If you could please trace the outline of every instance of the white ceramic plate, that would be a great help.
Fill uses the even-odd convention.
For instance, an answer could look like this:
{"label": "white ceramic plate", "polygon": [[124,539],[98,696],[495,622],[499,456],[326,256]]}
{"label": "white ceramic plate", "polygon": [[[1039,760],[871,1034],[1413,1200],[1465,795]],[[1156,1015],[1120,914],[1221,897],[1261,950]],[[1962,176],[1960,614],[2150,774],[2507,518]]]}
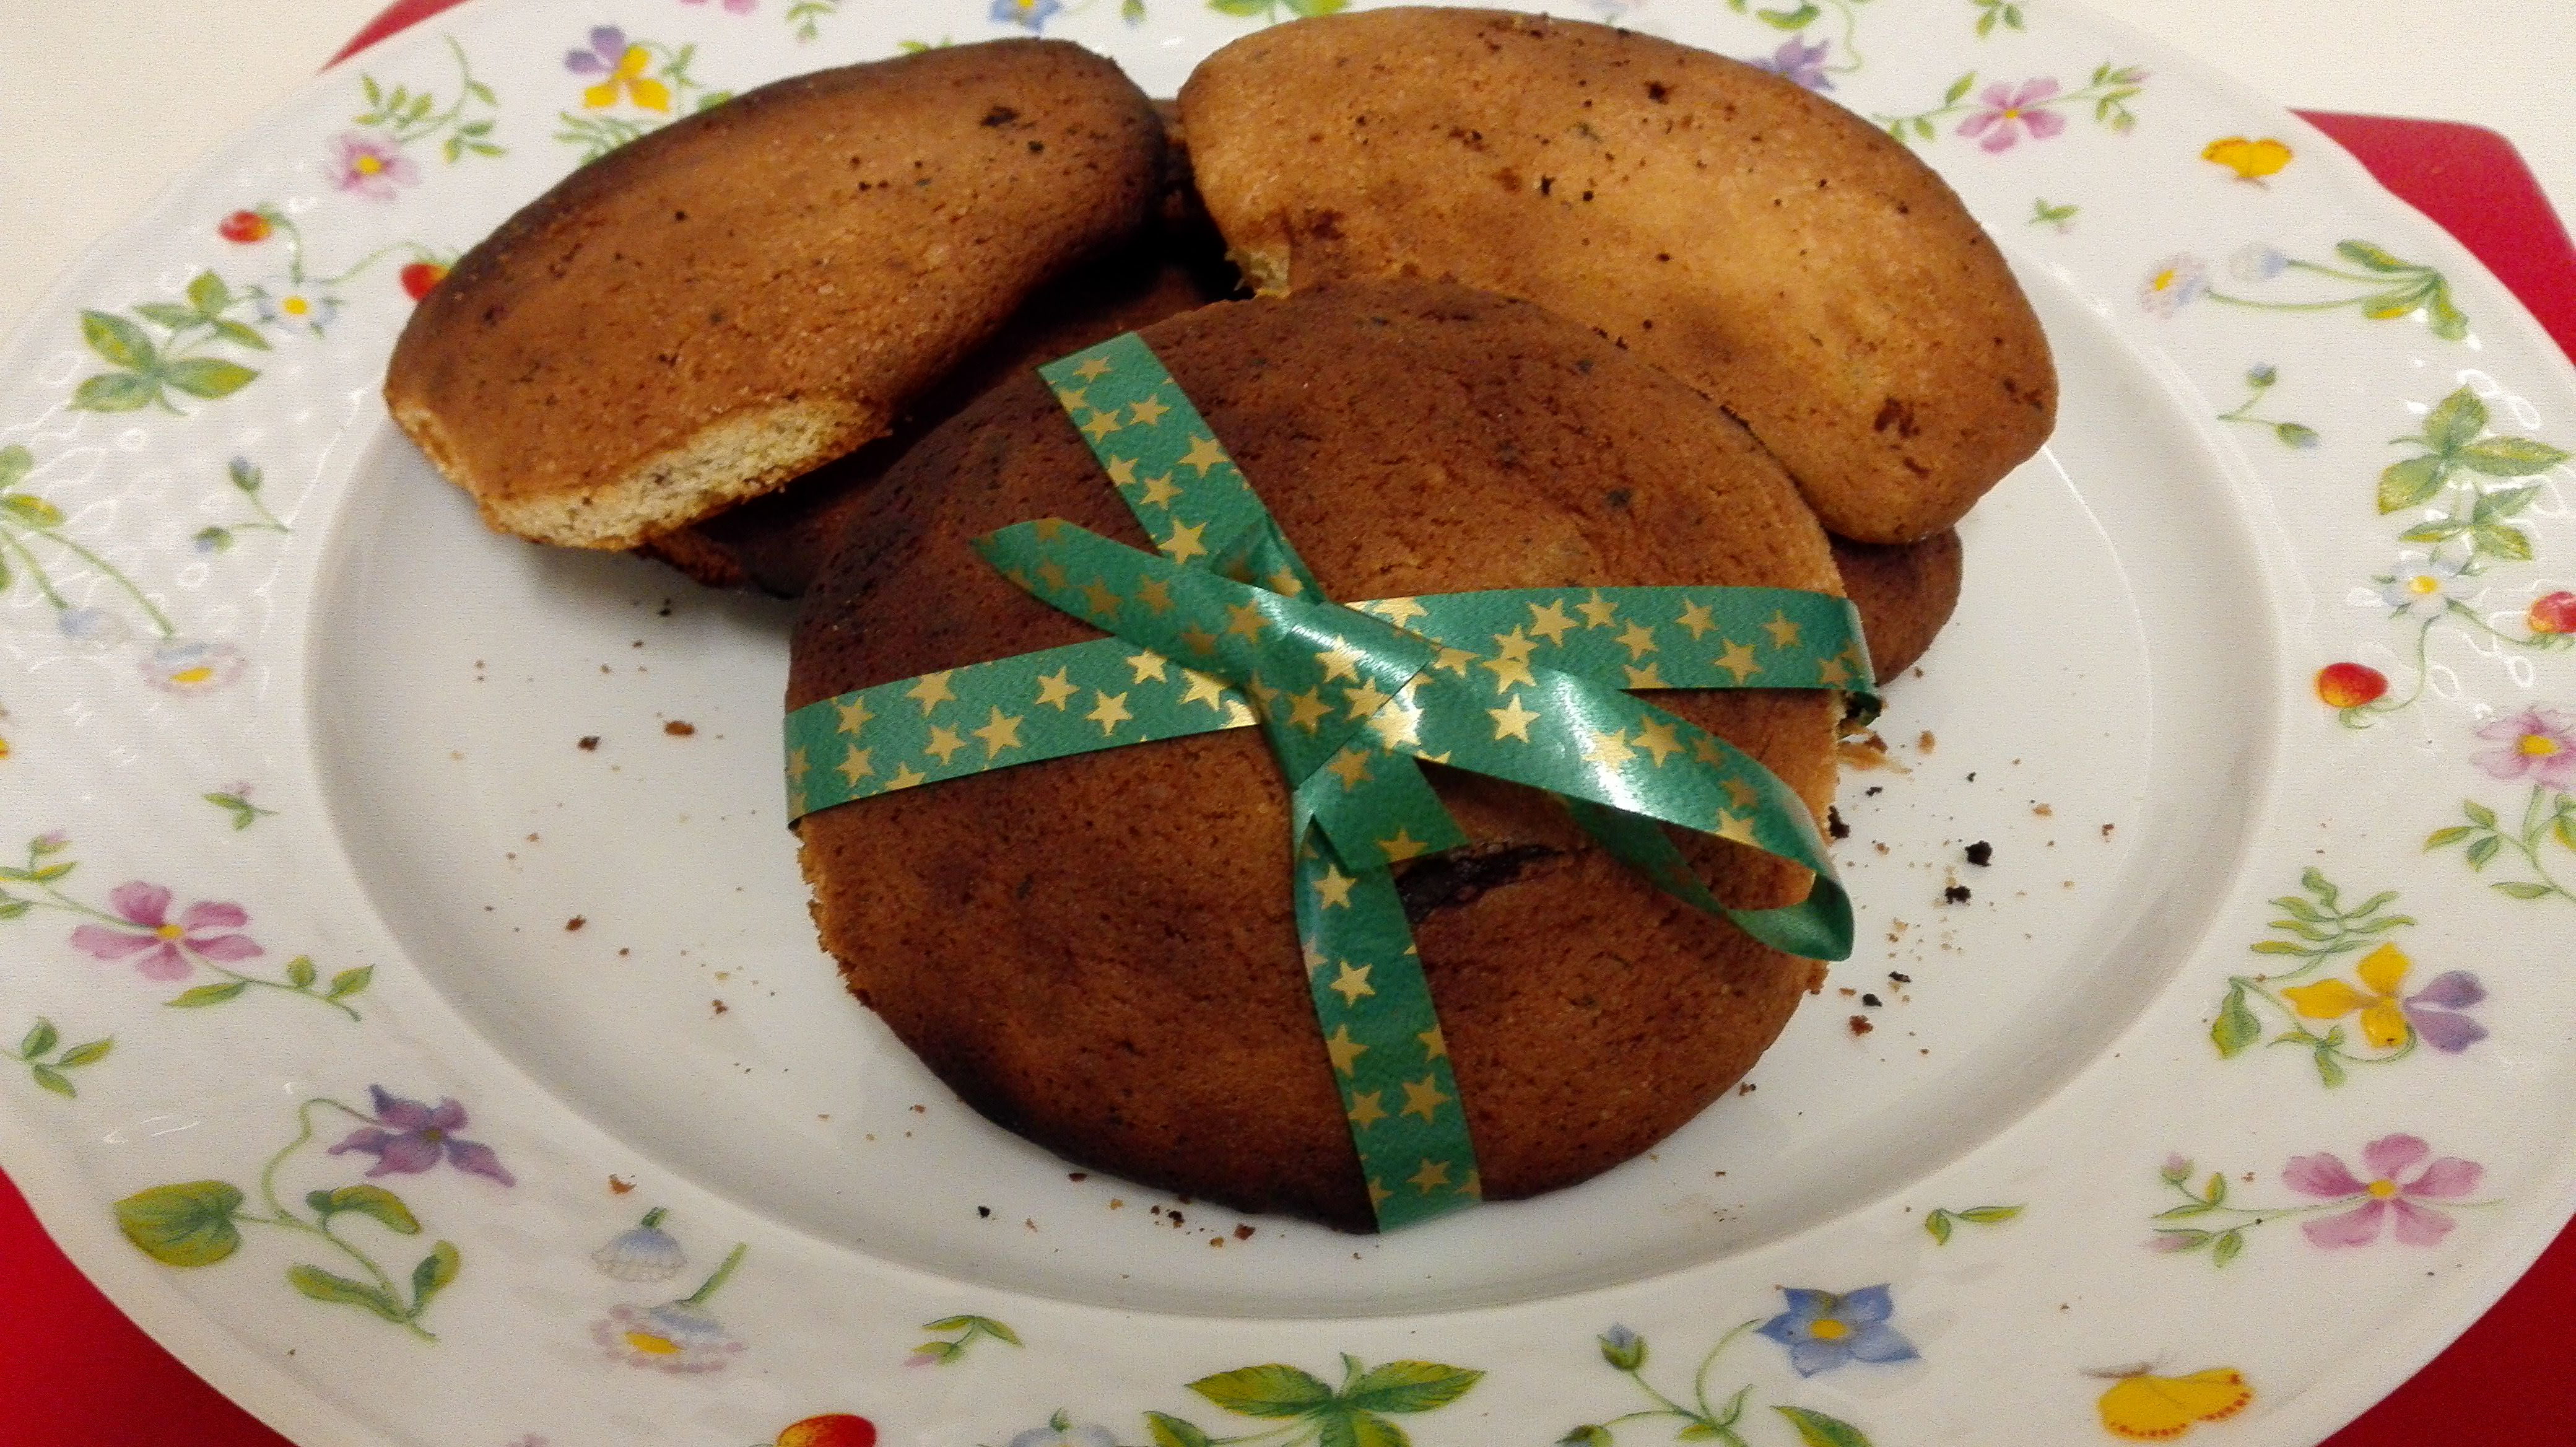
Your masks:
{"label": "white ceramic plate", "polygon": [[921,44],[1041,30],[1103,48],[1164,94],[1215,44],[1294,11],[1294,0],[972,0],[904,12],[818,0],[492,0],[434,20],[317,81],[68,275],[0,366],[0,722],[8,971],[0,990],[0,1152],[66,1250],[178,1355],[291,1436],[326,1442],[855,1444],[854,1416],[904,1443],[1545,1442],[1591,1427],[1620,1444],[2072,1441],[2173,1428],[2246,1444],[2311,1443],[2414,1370],[2514,1279],[2576,1200],[2576,988],[2557,957],[2576,928],[2576,691],[2571,374],[2519,307],[2459,249],[2301,123],[2074,9],[1905,0],[1599,6],[1622,23],[1779,65],[1893,127],[1952,180],[2014,259],[2056,342],[2066,396],[2058,437],[1970,518],[1967,599],[1921,670],[1889,689],[1890,767],[1846,776],[1844,854],[1866,941],[1737,1095],[1649,1155],[1586,1187],[1376,1240],[1229,1214],[1069,1170],[958,1106],[838,985],[811,938],[775,783],[786,611],[698,590],[648,563],[546,552],[488,535],[385,421],[376,379],[419,285],[587,153],[748,84]]}

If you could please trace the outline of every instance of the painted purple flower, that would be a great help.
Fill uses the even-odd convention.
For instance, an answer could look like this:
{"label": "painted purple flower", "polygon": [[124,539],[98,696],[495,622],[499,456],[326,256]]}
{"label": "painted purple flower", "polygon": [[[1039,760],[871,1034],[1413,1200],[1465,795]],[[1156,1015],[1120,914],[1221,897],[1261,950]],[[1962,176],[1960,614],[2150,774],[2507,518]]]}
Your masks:
{"label": "painted purple flower", "polygon": [[2542,706],[2530,708],[2477,730],[2477,737],[2502,746],[2476,753],[2470,761],[2492,777],[2502,780],[2530,779],[2537,784],[2563,793],[2576,788],[2576,717],[2561,709]]}
{"label": "painted purple flower", "polygon": [[63,636],[77,646],[88,651],[101,651],[122,644],[130,635],[130,630],[120,619],[102,609],[84,606],[62,609],[57,616],[57,627]]}
{"label": "painted purple flower", "polygon": [[2151,269],[2139,290],[2141,307],[2151,315],[2162,317],[2171,315],[2208,292],[2209,285],[2207,264],[2196,256],[2186,253],[2166,258]]}
{"label": "painted purple flower", "polygon": [[1062,0],[992,0],[989,18],[998,23],[1017,24],[1032,32],[1038,32],[1046,21],[1063,8]]}
{"label": "painted purple flower", "polygon": [[1979,96],[1984,106],[1961,123],[1958,134],[1979,140],[1980,147],[1990,153],[2001,153],[2017,143],[2025,127],[2033,140],[2044,140],[2060,134],[2067,125],[2063,117],[2044,107],[2061,89],[2054,79],[2040,78],[2026,81],[2016,88],[2002,83],[1989,86]]}
{"label": "painted purple flower", "polygon": [[2455,1225],[2449,1215],[2416,1203],[2420,1200],[2463,1197],[2476,1189],[2484,1174],[2481,1165],[2450,1156],[2432,1160],[2409,1181],[2397,1177],[2430,1156],[2430,1146],[2418,1137],[2401,1132],[2367,1143],[2362,1152],[2371,1180],[2357,1179],[2335,1155],[2323,1153],[2292,1158],[2284,1169],[2283,1181],[2303,1194],[2333,1200],[2363,1197],[2356,1209],[2303,1222],[2302,1229],[2315,1245],[2328,1248],[2363,1246],[2376,1240],[2392,1216],[2396,1240],[2409,1245],[2430,1246],[2440,1241]]}
{"label": "painted purple flower", "polygon": [[453,1098],[445,1098],[435,1107],[391,1095],[380,1086],[370,1086],[377,1125],[360,1128],[328,1151],[334,1155],[353,1151],[376,1155],[378,1163],[365,1174],[372,1177],[398,1173],[418,1173],[430,1170],[443,1158],[459,1169],[510,1186],[516,1182],[489,1146],[459,1139],[452,1133],[468,1124],[465,1109]]}
{"label": "painted purple flower", "polygon": [[2489,1034],[2481,1023],[2455,1012],[2484,1002],[2487,993],[2475,975],[2465,971],[2450,971],[2434,978],[2424,989],[2402,999],[2400,1003],[2405,1018],[2422,1042],[2445,1053],[2458,1053]]}
{"label": "painted purple flower", "polygon": [[1841,1294],[1812,1289],[1783,1288],[1788,1310],[1764,1323],[1757,1331],[1788,1348],[1791,1365],[1804,1377],[1840,1367],[1852,1360],[1884,1364],[1913,1359],[1918,1355],[1911,1343],[1887,1323],[1893,1309],[1889,1286],[1880,1284]]}
{"label": "painted purple flower", "polygon": [[1768,59],[1754,59],[1747,62],[1753,67],[1785,78],[1802,87],[1817,92],[1830,92],[1834,87],[1824,65],[1830,50],[1830,42],[1818,41],[1810,45],[1792,35]]}
{"label": "painted purple flower", "polygon": [[352,192],[371,200],[388,201],[394,199],[397,187],[415,183],[420,178],[417,166],[388,140],[358,132],[344,132],[333,140],[331,166],[334,184],[341,190]]}
{"label": "painted purple flower", "polygon": [[565,61],[566,68],[576,75],[605,76],[615,71],[629,47],[622,29],[614,26],[599,26],[589,32],[589,50],[568,50]]}
{"label": "painted purple flower", "polygon": [[263,949],[244,934],[218,933],[246,925],[248,915],[238,904],[198,901],[182,911],[175,922],[168,917],[174,894],[166,887],[131,881],[110,891],[109,904],[126,927],[84,923],[73,932],[69,943],[103,962],[131,959],[144,977],[164,982],[186,978],[195,969],[191,954],[224,963],[260,956]]}

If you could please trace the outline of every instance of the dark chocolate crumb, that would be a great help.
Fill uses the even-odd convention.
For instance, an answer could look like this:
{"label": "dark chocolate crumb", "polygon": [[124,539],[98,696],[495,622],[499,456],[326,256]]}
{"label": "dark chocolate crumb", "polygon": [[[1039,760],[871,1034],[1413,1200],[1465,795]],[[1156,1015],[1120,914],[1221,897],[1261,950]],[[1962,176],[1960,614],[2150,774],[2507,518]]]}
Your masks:
{"label": "dark chocolate crumb", "polygon": [[1087,1180],[1088,1176],[1087,1172],[1076,1171],[1068,1173],[1068,1180],[1074,1182],[1081,1182]]}
{"label": "dark chocolate crumb", "polygon": [[1901,972],[1889,971],[1888,978],[1892,981],[1899,984],[1909,984],[1913,981],[1911,976]]}
{"label": "dark chocolate crumb", "polygon": [[1840,816],[1837,808],[1829,805],[1827,822],[1828,834],[1836,840],[1847,839],[1851,833],[1850,827]]}
{"label": "dark chocolate crumb", "polygon": [[567,932],[575,932],[584,928],[587,922],[585,916],[576,915],[566,921],[564,928]]}
{"label": "dark chocolate crumb", "polygon": [[1875,1028],[1873,1023],[1863,1015],[1855,1014],[1850,1016],[1847,1023],[1850,1033],[1856,1037],[1868,1034]]}
{"label": "dark chocolate crumb", "polygon": [[1737,1092],[1739,1096],[1753,1093],[1759,1088],[1755,1082],[1746,1081],[1738,1085]]}
{"label": "dark chocolate crumb", "polygon": [[1233,1231],[1233,1238],[1239,1241],[1249,1240],[1256,1234],[1256,1228],[1249,1224],[1238,1224]]}
{"label": "dark chocolate crumb", "polygon": [[1944,889],[1943,896],[1946,903],[1964,903],[1970,900],[1972,891],[1966,886],[1953,884]]}
{"label": "dark chocolate crumb", "polygon": [[2101,834],[2103,838],[2108,839],[2113,835],[2115,825],[2110,823],[2106,823],[2101,826]]}
{"label": "dark chocolate crumb", "polygon": [[991,1207],[979,1205],[976,1209],[979,1218],[989,1219],[992,1215]]}
{"label": "dark chocolate crumb", "polygon": [[601,741],[600,736],[590,734],[579,739],[577,745],[579,749],[586,751],[596,751]]}
{"label": "dark chocolate crumb", "polygon": [[1865,797],[1873,797],[1883,792],[1883,786],[1872,785],[1865,789]]}
{"label": "dark chocolate crumb", "polygon": [[693,724],[679,720],[672,720],[664,723],[664,731],[667,735],[675,737],[685,737],[693,735],[697,731]]}
{"label": "dark chocolate crumb", "polygon": [[1875,993],[1863,993],[1860,998],[1864,1007],[1877,1008],[1882,1006],[1883,1002]]}
{"label": "dark chocolate crumb", "polygon": [[1965,857],[1968,863],[1981,867],[1990,866],[1994,847],[1988,841],[1979,841],[1966,846]]}

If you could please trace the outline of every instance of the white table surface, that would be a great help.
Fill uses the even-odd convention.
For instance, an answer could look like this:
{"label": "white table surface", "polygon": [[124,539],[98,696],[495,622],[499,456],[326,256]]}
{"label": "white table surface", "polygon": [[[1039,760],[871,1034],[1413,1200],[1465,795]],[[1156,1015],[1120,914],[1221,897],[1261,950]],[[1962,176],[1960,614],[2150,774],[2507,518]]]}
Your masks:
{"label": "white table surface", "polygon": [[[92,242],[120,227],[208,148],[250,122],[311,76],[385,1],[372,0],[0,0],[0,336],[15,329],[55,278]],[[2502,132],[2523,152],[2562,218],[2576,218],[2576,0],[2481,0],[2475,6],[2404,0],[2097,0],[2094,8],[2113,14],[2293,107],[2421,116],[2473,122]],[[1886,0],[1890,3],[1967,5],[1970,0]]]}

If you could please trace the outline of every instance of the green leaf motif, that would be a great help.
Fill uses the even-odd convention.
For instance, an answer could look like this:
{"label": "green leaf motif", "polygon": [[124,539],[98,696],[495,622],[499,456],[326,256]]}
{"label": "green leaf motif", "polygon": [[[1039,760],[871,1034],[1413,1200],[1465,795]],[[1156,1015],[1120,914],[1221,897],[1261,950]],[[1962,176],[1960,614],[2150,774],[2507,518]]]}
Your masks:
{"label": "green leaf motif", "polygon": [[2241,1229],[2232,1229],[2219,1235],[2212,1246],[2213,1265],[2222,1267],[2242,1252],[2244,1245],[2244,1238]]}
{"label": "green leaf motif", "polygon": [[289,962],[286,968],[286,977],[289,983],[298,989],[311,985],[316,977],[316,969],[308,956],[298,956]]}
{"label": "green leaf motif", "polygon": [[330,1001],[337,1001],[360,992],[367,988],[372,978],[373,966],[361,966],[342,971],[332,976],[327,986],[324,998]]}
{"label": "green leaf motif", "polygon": [[2460,387],[2435,406],[2425,419],[2423,436],[2434,449],[2443,453],[2457,452],[2487,429],[2489,414],[2483,402],[2468,387]]}
{"label": "green leaf motif", "polygon": [[134,309],[138,315],[166,329],[174,330],[199,323],[201,318],[193,309],[166,302],[148,302],[137,305]]}
{"label": "green leaf motif", "polygon": [[241,995],[249,986],[246,981],[230,981],[225,983],[194,987],[165,1003],[170,1007],[197,1008],[223,1003]]}
{"label": "green leaf motif", "polygon": [[1207,1433],[1190,1422],[1164,1413],[1149,1411],[1145,1414],[1153,1447],[1211,1447],[1211,1440]]}
{"label": "green leaf motif", "polygon": [[390,1191],[378,1186],[359,1184],[324,1192],[317,1191],[308,1196],[308,1204],[320,1215],[351,1213],[369,1216],[401,1236],[418,1234],[422,1227],[408,1207]]}
{"label": "green leaf motif", "polygon": [[2448,470],[2440,456],[2428,455],[2404,460],[2389,466],[2381,474],[2377,495],[2378,511],[2383,515],[2428,502],[2441,490]]}
{"label": "green leaf motif", "polygon": [[140,410],[159,400],[161,388],[157,378],[134,372],[114,372],[96,375],[84,380],[75,391],[71,405],[74,409],[110,413]]}
{"label": "green leaf motif", "polygon": [[1953,82],[1944,93],[1943,102],[1945,106],[1957,103],[1973,88],[1976,74],[1973,70],[1962,75]]}
{"label": "green leaf motif", "polygon": [[218,318],[213,323],[216,333],[226,340],[251,350],[267,351],[273,349],[270,342],[257,331],[247,325],[231,320]]}
{"label": "green leaf motif", "polygon": [[1369,1369],[1341,1393],[1342,1402],[1358,1410],[1402,1414],[1433,1410],[1453,1402],[1476,1384],[1484,1373],[1425,1361],[1400,1360]]}
{"label": "green leaf motif", "polygon": [[2344,259],[2381,273],[2395,273],[2413,270],[2413,266],[2374,244],[2356,240],[2347,240],[2337,244],[2334,251]]}
{"label": "green leaf motif", "polygon": [[22,444],[11,444],[0,448],[0,488],[13,487],[33,471],[34,463],[32,452]]}
{"label": "green leaf motif", "polygon": [[2261,1035],[2261,1024],[2247,1005],[2245,987],[2238,983],[2231,986],[2211,1030],[2211,1038],[2222,1058],[2232,1058],[2253,1044]]}
{"label": "green leaf motif", "polygon": [[2481,869],[2499,853],[2502,842],[2500,836],[2490,834],[2470,844],[2466,851],[2466,858],[2473,869]]}
{"label": "green leaf motif", "polygon": [[1238,1414],[1268,1418],[1300,1417],[1332,1402],[1335,1394],[1324,1382],[1292,1366],[1276,1363],[1242,1368],[1206,1377],[1187,1384],[1190,1390]]}
{"label": "green leaf motif", "polygon": [[1758,18],[1775,28],[1785,31],[1795,31],[1811,23],[1822,13],[1818,7],[1811,3],[1803,3],[1793,10],[1765,10],[1757,12]]}
{"label": "green leaf motif", "polygon": [[154,1187],[118,1201],[112,1208],[121,1232],[137,1247],[164,1265],[186,1268],[209,1266],[230,1256],[241,1244],[233,1216],[245,1199],[238,1189],[222,1181],[204,1180]]}
{"label": "green leaf motif", "polygon": [[59,1039],[58,1032],[49,1020],[40,1016],[21,1041],[18,1052],[21,1057],[40,1056],[52,1049]]}
{"label": "green leaf motif", "polygon": [[1412,1447],[1409,1435],[1397,1424],[1366,1412],[1337,1408],[1321,1414],[1318,1423],[1318,1447]]}
{"label": "green leaf motif", "polygon": [[430,1253],[415,1265],[411,1277],[414,1300],[412,1314],[416,1316],[429,1302],[431,1298],[455,1280],[461,1268],[461,1255],[453,1243],[442,1240],[435,1243]]}
{"label": "green leaf motif", "polygon": [[2537,883],[2516,881],[2504,881],[2491,884],[2491,888],[2511,898],[2527,900],[2549,897],[2554,892],[2549,886]]}
{"label": "green leaf motif", "polygon": [[1775,1406],[1774,1410],[1789,1421],[1798,1431],[1802,1447],[1871,1447],[1869,1440],[1859,1429],[1844,1421],[1819,1412],[1792,1406]]}
{"label": "green leaf motif", "polygon": [[1950,1212],[1945,1209],[1935,1209],[1924,1221],[1925,1230],[1933,1237],[1937,1244],[1946,1245],[1953,1236],[1955,1229]]}
{"label": "green leaf motif", "polygon": [[2428,326],[2437,337],[2451,341],[2464,340],[2470,329],[2469,319],[2453,302],[2447,286],[2437,278],[2430,291],[2425,304]]}
{"label": "green leaf motif", "polygon": [[2280,422],[2273,427],[2275,438],[2284,445],[2297,449],[2308,449],[2317,447],[2321,441],[2321,436],[2315,429],[2296,422]]}
{"label": "green leaf motif", "polygon": [[203,272],[188,284],[187,296],[202,317],[212,319],[233,304],[235,299],[226,283],[213,272]]}
{"label": "green leaf motif", "polygon": [[2000,1224],[2014,1219],[2020,1215],[2024,1208],[2018,1205],[1973,1207],[1958,1213],[1961,1219],[1980,1224]]}
{"label": "green leaf motif", "polygon": [[310,1265],[300,1264],[289,1269],[286,1280],[302,1295],[317,1301],[361,1306],[388,1321],[400,1322],[406,1319],[402,1307],[381,1289]]}
{"label": "green leaf motif", "polygon": [[2513,561],[2529,561],[2535,556],[2529,535],[2516,528],[2500,525],[2474,526],[2470,531],[2472,546],[2481,554]]}
{"label": "green leaf motif", "polygon": [[[2459,449],[2458,460],[2464,466],[2488,476],[2511,477],[2535,475],[2568,460],[2568,452],[2532,439],[2497,436],[2471,442]],[[2526,496],[2537,489],[2522,490]]]}
{"label": "green leaf motif", "polygon": [[1721,1430],[1704,1422],[1693,1422],[1678,1431],[1675,1439],[1679,1441],[1703,1441],[1717,1439],[1722,1435]]}
{"label": "green leaf motif", "polygon": [[2469,826],[2451,826],[2433,832],[2427,839],[2423,847],[2427,850],[2443,847],[2457,842],[2474,832]]}
{"label": "green leaf motif", "polygon": [[76,1098],[77,1092],[71,1081],[56,1068],[44,1064],[33,1064],[31,1068],[31,1075],[38,1085],[54,1093],[70,1098]]}
{"label": "green leaf motif", "polygon": [[134,323],[109,313],[87,310],[82,313],[83,338],[94,352],[115,366],[138,372],[150,372],[159,362],[158,352],[147,333]]}
{"label": "green leaf motif", "polygon": [[230,395],[259,376],[257,371],[220,358],[192,357],[169,363],[161,374],[169,385],[198,398],[212,400]]}
{"label": "green leaf motif", "polygon": [[2496,816],[2492,810],[2473,801],[2464,801],[2463,812],[2474,824],[2492,830],[2496,825]]}
{"label": "green leaf motif", "polygon": [[2314,1060],[2322,1084],[2329,1088],[2337,1087],[2344,1083],[2348,1074],[2334,1052],[2334,1041],[2320,1042],[2314,1053]]}
{"label": "green leaf motif", "polygon": [[0,497],[0,510],[30,526],[41,529],[58,527],[66,520],[58,508],[38,496],[24,493],[12,493]]}
{"label": "green leaf motif", "polygon": [[62,1068],[78,1068],[92,1064],[106,1057],[113,1048],[113,1038],[108,1038],[84,1043],[71,1049],[58,1058],[55,1064]]}

